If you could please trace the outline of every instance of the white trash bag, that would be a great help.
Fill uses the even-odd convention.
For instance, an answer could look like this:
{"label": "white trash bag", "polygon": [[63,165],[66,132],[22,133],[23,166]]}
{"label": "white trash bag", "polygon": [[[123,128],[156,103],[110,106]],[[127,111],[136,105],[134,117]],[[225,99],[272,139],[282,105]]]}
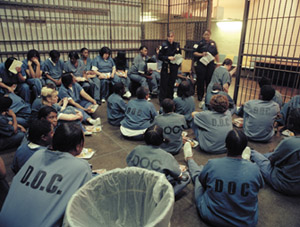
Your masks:
{"label": "white trash bag", "polygon": [[64,219],[63,226],[80,227],[104,226],[113,227],[136,227],[149,226],[168,227],[172,215],[174,203],[174,193],[172,185],[169,183],[164,174],[149,170],[135,167],[128,167],[123,169],[117,169],[107,172],[96,177],[89,181],[72,196],[67,206]]}

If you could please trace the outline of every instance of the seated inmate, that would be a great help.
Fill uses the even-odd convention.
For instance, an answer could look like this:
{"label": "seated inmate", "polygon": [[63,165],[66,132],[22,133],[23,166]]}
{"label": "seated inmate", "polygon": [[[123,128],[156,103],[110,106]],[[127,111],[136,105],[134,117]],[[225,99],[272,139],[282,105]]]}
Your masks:
{"label": "seated inmate", "polygon": [[244,104],[244,119],[243,128],[244,132],[249,139],[255,141],[263,142],[267,142],[271,139],[274,134],[274,129],[273,125],[280,110],[279,105],[272,100],[275,94],[275,91],[273,87],[269,85],[264,85],[260,91],[260,100],[250,100]]}
{"label": "seated inmate", "polygon": [[182,131],[187,128],[186,120],[185,120],[184,116],[176,113],[174,113],[175,106],[174,101],[168,98],[167,98],[162,101],[163,114],[162,112],[162,114],[155,117],[154,124],[158,125],[159,126],[163,129],[163,132],[164,138],[168,140],[168,143],[162,143],[160,147],[162,149],[174,155],[179,153],[180,150],[183,145],[182,135]]}
{"label": "seated inmate", "polygon": [[17,119],[15,114],[10,108],[11,104],[12,106],[12,101],[9,97],[5,97],[1,96],[0,99],[0,150],[3,150],[19,146],[19,145],[23,139],[26,131],[22,125],[18,124]]}
{"label": "seated inmate", "polygon": [[283,139],[275,149],[274,151],[263,155],[254,150],[251,151],[251,160],[255,162],[259,167],[264,178],[266,182],[272,186],[275,190],[281,193],[288,195],[300,195],[300,136],[300,121],[299,123],[300,115],[300,108],[292,110],[289,116],[287,126],[288,129],[294,132],[295,136]]}
{"label": "seated inmate", "polygon": [[31,124],[29,128],[27,141],[22,143],[18,148],[16,152],[13,160],[12,167],[11,167],[14,172],[17,173],[30,157],[36,152],[40,150],[44,150],[45,151],[49,145],[51,145],[54,132],[54,128],[52,124],[46,120],[36,120],[31,123]]}
{"label": "seated inmate", "polygon": [[152,170],[165,174],[167,179],[173,185],[175,195],[181,192],[187,185],[190,181],[190,177],[187,171],[182,173],[179,165],[176,159],[170,154],[164,150],[160,148],[165,140],[163,134],[163,129],[156,125],[154,125],[146,130],[144,137],[146,145],[139,145],[127,156],[126,160],[128,166],[135,166]]}
{"label": "seated inmate", "polygon": [[126,104],[122,98],[125,92],[125,88],[123,83],[119,82],[114,85],[114,93],[110,95],[107,101],[107,115],[108,121],[111,125],[116,126],[120,126],[120,122],[124,119],[125,116]]}
{"label": "seated inmate", "polygon": [[76,84],[75,77],[70,73],[65,73],[62,77],[62,85],[59,89],[59,93],[58,95],[60,99],[68,98],[68,103],[72,106],[74,107],[82,113],[83,117],[83,121],[87,122],[91,124],[95,124],[96,123],[89,114],[93,113],[91,108],[93,104],[96,105],[97,103],[95,99],[94,99],[86,93],[82,87],[77,83]]}
{"label": "seated inmate", "polygon": [[157,114],[156,110],[153,104],[147,101],[149,97],[149,90],[142,86],[137,89],[136,96],[137,94],[137,99],[130,100],[127,105],[125,113],[125,118],[121,122],[120,130],[122,134],[125,138],[137,140],[143,140],[143,135],[147,128],[149,128],[153,123],[154,119]]}
{"label": "seated inmate", "polygon": [[192,151],[190,143],[185,143],[184,150],[184,157],[188,164],[190,174],[195,185],[195,202],[201,218],[206,222],[214,226],[256,226],[258,219],[258,190],[264,186],[263,178],[257,165],[241,158],[241,154],[247,145],[247,138],[242,131],[231,130],[226,137],[227,157],[213,159],[209,160],[205,166],[198,166],[193,159]]}
{"label": "seated inmate", "polygon": [[43,83],[42,76],[43,70],[42,72],[40,56],[38,51],[34,49],[28,51],[27,55],[27,59],[25,59],[21,62],[23,63],[21,67],[22,71],[21,70],[23,77],[27,78],[26,79],[26,83],[29,85],[33,92],[34,96],[34,98],[36,98],[41,94],[42,84]]}
{"label": "seated inmate", "polygon": [[23,76],[21,67],[16,67],[15,70],[16,73],[9,71],[10,68],[13,63],[13,61],[18,59],[13,57],[9,57],[5,62],[0,64],[0,94],[15,93],[19,95],[26,103],[30,103],[31,95],[30,87],[29,86],[26,82],[26,77]]}
{"label": "seated inmate", "polygon": [[46,59],[43,63],[42,66],[43,71],[45,72],[44,77],[45,84],[49,84],[50,83],[55,85],[56,86],[60,86],[61,84],[61,77],[63,73],[64,62],[61,58],[60,60],[60,53],[56,50],[51,50],[49,53],[50,58]]}
{"label": "seated inmate", "polygon": [[61,226],[64,213],[68,202],[73,194],[92,177],[91,169],[87,161],[74,157],[82,152],[84,145],[84,136],[82,130],[78,125],[71,123],[61,125],[57,128],[53,137],[53,150],[39,151],[35,152],[32,156],[24,165],[14,178],[0,214],[0,223],[6,226]]}
{"label": "seated inmate", "polygon": [[193,120],[191,113],[195,111],[195,104],[193,94],[193,90],[191,85],[190,82],[186,81],[183,81],[179,84],[177,93],[178,97],[174,98],[175,107],[175,111],[173,112],[184,115],[186,121],[188,126],[192,128],[192,124]]}
{"label": "seated inmate", "polygon": [[214,95],[210,101],[210,105],[212,110],[208,110],[200,112],[193,112],[192,114],[194,121],[193,129],[200,146],[201,150],[202,150],[208,153],[216,154],[225,153],[227,150],[225,146],[225,139],[227,134],[232,128],[232,117],[230,111],[227,110],[229,105],[227,97],[223,95]]}

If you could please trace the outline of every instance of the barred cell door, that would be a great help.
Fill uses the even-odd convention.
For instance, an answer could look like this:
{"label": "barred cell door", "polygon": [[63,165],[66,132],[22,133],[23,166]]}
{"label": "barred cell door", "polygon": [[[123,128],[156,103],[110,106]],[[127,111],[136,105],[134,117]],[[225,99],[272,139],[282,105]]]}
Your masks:
{"label": "barred cell door", "polygon": [[235,80],[235,84],[234,99],[238,106],[251,99],[258,99],[260,90],[258,83],[262,77],[266,78],[270,81],[274,88],[282,94],[285,103],[293,96],[300,93],[300,34],[300,0],[246,0],[245,3],[243,26],[239,52],[237,74]]}

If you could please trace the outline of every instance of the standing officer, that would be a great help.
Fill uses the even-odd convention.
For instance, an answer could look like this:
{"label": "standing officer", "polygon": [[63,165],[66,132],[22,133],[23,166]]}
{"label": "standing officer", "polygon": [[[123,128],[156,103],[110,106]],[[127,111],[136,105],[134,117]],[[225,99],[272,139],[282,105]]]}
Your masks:
{"label": "standing officer", "polygon": [[163,43],[160,49],[158,57],[163,63],[162,64],[161,75],[160,86],[159,99],[160,103],[166,98],[168,98],[173,99],[174,85],[176,78],[177,78],[178,70],[179,65],[175,64],[173,64],[169,61],[171,61],[175,60],[174,54],[181,54],[180,44],[176,42],[174,42],[174,32],[169,30],[168,34],[167,41]]}
{"label": "standing officer", "polygon": [[208,52],[215,57],[216,62],[219,62],[219,57],[217,48],[216,43],[212,40],[210,38],[211,34],[211,30],[206,30],[203,35],[203,39],[198,43],[197,43],[193,46],[194,52],[193,54],[196,65],[195,70],[196,70],[197,80],[197,89],[198,101],[202,101],[204,94],[204,83],[208,86],[210,82],[215,68],[215,64],[213,60],[205,66],[204,64],[200,62],[201,58],[207,55],[207,51]]}

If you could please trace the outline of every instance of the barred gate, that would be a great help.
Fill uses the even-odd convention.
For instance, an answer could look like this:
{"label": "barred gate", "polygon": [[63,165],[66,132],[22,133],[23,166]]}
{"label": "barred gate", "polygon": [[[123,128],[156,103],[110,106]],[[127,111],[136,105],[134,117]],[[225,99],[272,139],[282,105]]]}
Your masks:
{"label": "barred gate", "polygon": [[251,99],[258,99],[260,90],[258,82],[263,76],[270,79],[274,88],[282,94],[285,103],[293,96],[300,93],[300,8],[300,4],[299,0],[245,0],[245,5],[242,34],[240,45],[237,74],[235,82],[234,100],[240,105]]}

